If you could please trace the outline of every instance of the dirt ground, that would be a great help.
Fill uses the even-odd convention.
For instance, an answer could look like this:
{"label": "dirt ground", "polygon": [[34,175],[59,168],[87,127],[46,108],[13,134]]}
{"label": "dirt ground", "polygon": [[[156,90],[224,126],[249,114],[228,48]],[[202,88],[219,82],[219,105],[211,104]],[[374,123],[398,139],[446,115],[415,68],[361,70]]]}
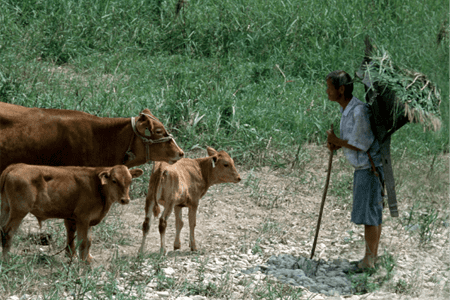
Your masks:
{"label": "dirt ground", "polygon": [[[244,169],[237,166],[243,180],[237,184],[214,185],[201,200],[197,215],[196,242],[200,254],[206,255],[234,246],[246,251],[259,248],[265,258],[284,252],[299,256],[310,256],[327,172],[328,154],[322,147],[310,146],[305,150],[305,159],[293,169],[289,166],[285,169],[272,170],[267,167],[259,169]],[[444,216],[448,215],[448,192],[435,194],[435,201],[441,203],[440,223],[436,225],[431,241],[427,243],[421,243],[418,234],[413,231],[408,231],[404,221],[412,204],[401,201],[406,185],[398,191],[400,218],[390,218],[388,209],[384,209],[383,229],[379,253],[393,256],[396,261],[395,274],[390,283],[381,287],[381,291],[393,292],[400,281],[409,284],[408,294],[418,298],[448,296],[450,263],[448,218],[444,223]],[[353,260],[361,259],[364,252],[363,227],[350,223],[351,171],[341,153],[334,158],[331,182],[326,200],[315,257],[327,260],[342,258]],[[93,241],[91,252],[95,259],[93,266],[105,264],[111,259],[114,247],[123,255],[137,256],[141,241],[145,198],[139,198],[125,206],[115,205],[105,220],[105,228],[92,230]],[[159,253],[160,243],[157,220],[153,217],[146,247],[146,253]],[[181,253],[189,254],[189,227],[187,217],[187,208],[183,208],[184,227],[181,234]],[[172,254],[175,228],[175,219],[173,213],[169,220],[166,236],[169,258]],[[33,217],[27,216],[21,227],[22,234],[37,230],[37,223]],[[448,185],[448,154],[440,158],[447,167],[436,177]],[[120,236],[118,245],[107,244],[108,234]],[[13,251],[20,252],[29,245],[13,245]],[[59,230],[62,239],[66,238],[61,220]],[[285,245],[281,249],[275,245]]]}

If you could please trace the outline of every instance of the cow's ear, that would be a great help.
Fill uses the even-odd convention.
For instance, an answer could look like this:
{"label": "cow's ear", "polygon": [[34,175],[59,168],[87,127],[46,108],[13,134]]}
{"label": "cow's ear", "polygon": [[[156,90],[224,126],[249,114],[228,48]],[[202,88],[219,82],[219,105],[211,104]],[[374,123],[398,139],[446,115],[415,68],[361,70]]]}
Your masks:
{"label": "cow's ear", "polygon": [[136,178],[141,176],[143,174],[143,170],[138,168],[136,169],[134,169],[130,170],[130,171],[132,178]]}
{"label": "cow's ear", "polygon": [[217,154],[217,151],[211,147],[207,147],[207,152],[209,156],[213,156],[213,155]]}
{"label": "cow's ear", "polygon": [[141,113],[152,115],[151,111],[147,108],[145,108]]}
{"label": "cow's ear", "polygon": [[212,163],[213,168],[214,168],[216,163],[217,163],[218,157],[216,156],[212,156],[212,161],[211,159]]}
{"label": "cow's ear", "polygon": [[100,178],[101,182],[102,185],[106,185],[107,184],[107,180],[110,176],[110,173],[107,171],[102,171],[102,172],[98,174],[99,178]]}
{"label": "cow's ear", "polygon": [[140,114],[138,120],[136,121],[141,122],[142,122],[146,121],[146,117],[147,118],[144,114]]}
{"label": "cow's ear", "polygon": [[[138,120],[138,124],[137,125],[138,129],[144,136],[148,136],[148,137],[152,135],[153,129],[152,119],[149,118],[145,115],[141,114]],[[143,134],[142,132],[143,130]]]}

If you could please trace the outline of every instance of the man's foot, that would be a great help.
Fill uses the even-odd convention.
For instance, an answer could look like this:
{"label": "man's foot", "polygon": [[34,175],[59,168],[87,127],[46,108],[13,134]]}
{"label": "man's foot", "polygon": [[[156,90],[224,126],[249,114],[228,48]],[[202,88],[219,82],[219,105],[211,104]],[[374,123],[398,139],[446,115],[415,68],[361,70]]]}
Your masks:
{"label": "man's foot", "polygon": [[374,268],[368,266],[362,261],[361,261],[358,263],[351,264],[349,268],[342,271],[347,274],[350,273],[362,273]]}
{"label": "man's foot", "polygon": [[374,269],[374,265],[370,265],[364,260],[366,259],[362,259],[358,261],[351,261],[350,264],[350,268],[342,271],[345,273],[362,273],[367,271],[371,269]]}
{"label": "man's foot", "polygon": [[[350,261],[350,264],[353,266],[357,266],[363,263],[365,264],[364,265],[368,265],[366,261],[365,263],[365,258],[362,258],[364,259],[354,261]],[[377,258],[369,258],[369,260],[373,260],[373,266],[372,268],[376,266],[378,262],[379,257],[375,257]]]}

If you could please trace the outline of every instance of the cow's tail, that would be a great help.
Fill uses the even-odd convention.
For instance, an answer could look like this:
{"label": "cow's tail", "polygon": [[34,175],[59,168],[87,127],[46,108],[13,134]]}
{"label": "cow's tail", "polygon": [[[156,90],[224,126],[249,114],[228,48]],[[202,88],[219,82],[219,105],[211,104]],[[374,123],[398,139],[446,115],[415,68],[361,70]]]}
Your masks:
{"label": "cow's tail", "polygon": [[163,194],[163,190],[165,182],[165,177],[167,176],[167,172],[166,170],[162,170],[158,177],[158,181],[155,185],[154,201],[155,201],[153,208],[153,212],[155,217],[157,217],[159,215],[160,211],[159,204],[158,206],[158,201],[162,199],[161,198]]}
{"label": "cow's tail", "polygon": [[[154,197],[153,213],[155,217],[158,217],[160,213],[160,210],[157,199],[157,192],[156,194],[155,192]],[[157,186],[158,191],[162,188],[158,186],[158,188]]]}
{"label": "cow's tail", "polygon": [[153,207],[153,213],[154,217],[158,217],[160,213],[160,210],[157,199],[157,194],[156,189],[160,189],[159,184],[158,185],[158,186],[153,187],[154,191],[153,195],[152,196],[153,199],[151,200],[154,202]]}
{"label": "cow's tail", "polygon": [[158,217],[160,213],[160,209],[158,203],[158,201],[161,195],[161,179],[163,171],[162,167],[157,163],[155,163],[150,179],[150,181],[148,193],[147,198],[147,202],[152,209],[154,217]]}

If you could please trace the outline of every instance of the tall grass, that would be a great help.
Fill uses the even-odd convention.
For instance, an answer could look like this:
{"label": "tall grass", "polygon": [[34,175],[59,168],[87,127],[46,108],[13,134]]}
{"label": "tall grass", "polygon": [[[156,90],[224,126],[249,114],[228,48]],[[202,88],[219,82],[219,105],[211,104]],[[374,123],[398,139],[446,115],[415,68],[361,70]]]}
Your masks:
{"label": "tall grass", "polygon": [[[335,1],[316,1],[308,3],[294,1],[188,1],[176,12],[177,1],[9,1],[0,2],[1,18],[0,95],[1,101],[31,106],[77,109],[104,116],[130,116],[147,106],[174,131],[181,145],[188,149],[196,144],[228,148],[240,159],[249,160],[268,146],[289,151],[306,142],[322,143],[331,122],[338,126],[339,108],[329,102],[325,93],[324,76],[334,69],[344,69],[352,75],[362,60],[364,36],[368,35],[378,44],[388,49],[395,61],[407,67],[427,74],[442,90],[443,103],[441,107],[445,126],[440,133],[421,133],[421,126],[408,125],[395,135],[394,142],[400,148],[414,148],[419,144],[423,153],[448,150],[448,32],[438,44],[439,33],[448,29],[448,9],[438,1]],[[362,87],[356,87],[356,97],[364,98]]]}

